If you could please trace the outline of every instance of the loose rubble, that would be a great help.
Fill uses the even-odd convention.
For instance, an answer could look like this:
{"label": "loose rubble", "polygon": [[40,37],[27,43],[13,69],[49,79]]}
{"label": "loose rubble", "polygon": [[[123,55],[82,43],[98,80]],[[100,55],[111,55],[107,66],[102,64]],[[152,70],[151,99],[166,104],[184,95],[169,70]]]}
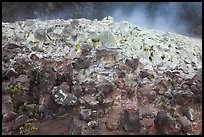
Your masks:
{"label": "loose rubble", "polygon": [[201,42],[184,36],[172,33],[146,29],[126,22],[114,22],[113,17],[106,17],[102,20],[73,19],[65,20],[58,19],[45,21],[35,20],[20,21],[13,23],[2,23],[2,102],[2,134],[22,135],[26,134],[33,135],[47,135],[51,134],[60,135],[94,135],[107,134],[122,135],[126,134],[131,135],[186,135],[190,134],[195,135],[202,134],[202,46]]}

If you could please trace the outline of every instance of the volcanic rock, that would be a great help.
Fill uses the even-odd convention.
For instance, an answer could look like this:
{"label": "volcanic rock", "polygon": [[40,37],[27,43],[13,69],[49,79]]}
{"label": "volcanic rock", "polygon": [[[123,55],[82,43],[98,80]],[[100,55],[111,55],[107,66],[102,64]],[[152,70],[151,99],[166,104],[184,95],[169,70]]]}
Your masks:
{"label": "volcanic rock", "polygon": [[121,124],[123,128],[127,131],[134,131],[139,132],[141,127],[140,122],[139,114],[139,110],[124,110],[124,111],[121,116]]}
{"label": "volcanic rock", "polygon": [[182,134],[180,133],[179,133],[181,129],[180,125],[177,124],[175,120],[173,120],[171,116],[166,113],[166,112],[161,111],[159,112],[158,113],[154,121],[155,126],[156,130],[156,134],[165,135],[169,135]]}
{"label": "volcanic rock", "polygon": [[7,95],[3,95],[2,98],[2,115],[6,114],[4,113],[10,113],[8,112],[12,111],[13,107],[13,104],[12,99],[9,94],[5,94]]}

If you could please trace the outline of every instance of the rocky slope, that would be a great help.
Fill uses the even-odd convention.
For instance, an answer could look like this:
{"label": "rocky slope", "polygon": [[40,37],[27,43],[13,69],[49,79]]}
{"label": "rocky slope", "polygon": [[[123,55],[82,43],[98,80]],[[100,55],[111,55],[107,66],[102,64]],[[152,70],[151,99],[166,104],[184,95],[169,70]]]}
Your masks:
{"label": "rocky slope", "polygon": [[2,49],[3,53],[2,68],[3,79],[2,84],[2,103],[3,129],[2,134],[102,134],[135,134],[140,135],[153,134],[202,134],[202,71],[202,42],[191,38],[176,34],[147,29],[124,22],[114,22],[113,18],[106,17],[102,20],[73,19],[67,20],[49,20],[45,21],[35,20],[20,21],[13,23],[2,23]]}

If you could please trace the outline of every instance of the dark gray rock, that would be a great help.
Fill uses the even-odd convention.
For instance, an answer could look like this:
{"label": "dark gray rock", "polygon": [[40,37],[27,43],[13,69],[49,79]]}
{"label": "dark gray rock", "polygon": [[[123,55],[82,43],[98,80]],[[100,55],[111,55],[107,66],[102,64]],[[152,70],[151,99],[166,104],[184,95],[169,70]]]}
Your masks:
{"label": "dark gray rock", "polygon": [[72,64],[73,68],[78,70],[79,69],[85,69],[89,67],[91,63],[91,61],[89,59],[77,58],[73,60]]}
{"label": "dark gray rock", "polygon": [[22,86],[23,90],[24,90],[28,91],[30,88],[30,78],[26,75],[22,74],[21,76],[20,74],[16,80],[15,79],[16,83],[18,83]]}
{"label": "dark gray rock", "polygon": [[77,97],[81,96],[83,93],[82,94],[83,91],[82,86],[79,84],[74,84],[71,88],[71,93],[75,95]]}
{"label": "dark gray rock", "polygon": [[15,70],[18,74],[28,74],[28,73],[32,67],[33,63],[28,59],[24,58],[17,58],[15,64],[14,62],[14,66],[13,66]]}
{"label": "dark gray rock", "polygon": [[89,54],[93,47],[93,45],[87,44],[82,44],[80,47],[81,51],[82,50],[81,54],[86,56],[87,55]]}
{"label": "dark gray rock", "polygon": [[39,59],[39,58],[36,54],[32,53],[34,54],[31,54],[30,59],[34,61],[38,61]]}
{"label": "dark gray rock", "polygon": [[12,68],[8,69],[10,70],[4,70],[6,71],[2,73],[3,75],[3,79],[10,79],[12,77],[17,78],[18,77],[18,73]]}
{"label": "dark gray rock", "polygon": [[150,74],[146,71],[140,71],[140,75],[142,79],[148,77],[149,75]]}
{"label": "dark gray rock", "polygon": [[80,117],[81,119],[86,121],[87,122],[91,120],[92,119],[91,116],[92,112],[91,114],[91,109],[89,109],[81,108],[80,111]]}
{"label": "dark gray rock", "polygon": [[199,91],[197,86],[193,84],[193,85],[190,86],[191,91],[195,93],[197,93]]}
{"label": "dark gray rock", "polygon": [[86,93],[92,94],[97,92],[97,90],[96,85],[94,81],[87,81],[89,82],[85,82],[83,85],[85,86],[83,86],[85,94]]}
{"label": "dark gray rock", "polygon": [[139,114],[139,110],[124,110],[122,114],[121,115],[121,124],[123,128],[127,131],[134,131],[139,132],[141,127]]}
{"label": "dark gray rock", "polygon": [[4,95],[2,95],[2,115],[3,115],[12,111],[13,109],[13,104],[11,96],[8,94]]}
{"label": "dark gray rock", "polygon": [[21,47],[20,46],[14,43],[9,43],[4,47],[7,49],[13,49]]}
{"label": "dark gray rock", "polygon": [[186,106],[184,106],[180,108],[180,111],[182,115],[187,117],[190,121],[194,121],[195,117],[194,119],[194,113],[193,109],[190,109]]}
{"label": "dark gray rock", "polygon": [[68,93],[67,96],[64,101],[64,105],[71,106],[76,106],[78,102],[77,97],[74,95],[70,93]]}
{"label": "dark gray rock", "polygon": [[53,70],[44,70],[40,72],[39,77],[39,87],[40,91],[38,92],[48,93],[48,95],[51,91],[51,90],[54,86],[56,82],[56,79],[55,74]]}
{"label": "dark gray rock", "polygon": [[99,92],[105,94],[103,95],[107,95],[112,92],[115,86],[113,83],[100,83],[102,84],[98,85],[97,90],[98,88]]}
{"label": "dark gray rock", "polygon": [[98,127],[99,125],[99,123],[97,121],[93,120],[87,123],[87,125],[93,129]]}
{"label": "dark gray rock", "polygon": [[81,135],[81,131],[83,126],[85,126],[85,124],[77,118],[75,117],[71,117],[70,125],[68,135]]}
{"label": "dark gray rock", "polygon": [[156,132],[156,134],[161,135],[177,135],[181,134],[181,126],[168,114],[166,113],[168,112],[161,111],[159,112],[158,112],[156,117],[154,121]]}
{"label": "dark gray rock", "polygon": [[13,127],[14,130],[18,129],[18,128],[26,123],[29,118],[27,115],[21,115],[15,119]]}
{"label": "dark gray rock", "polygon": [[99,107],[99,100],[98,102],[96,96],[86,95],[87,96],[83,96],[82,98],[85,102],[84,101],[84,105],[88,105],[88,107],[94,108],[94,109],[98,107]]}
{"label": "dark gray rock", "polygon": [[139,60],[140,59],[135,58],[133,59],[127,59],[125,60],[125,64],[136,70],[138,68]]}
{"label": "dark gray rock", "polygon": [[95,55],[97,56],[95,56],[97,61],[102,60],[111,61],[115,61],[115,58],[117,54],[117,52],[115,51],[104,49],[96,49]]}
{"label": "dark gray rock", "polygon": [[181,116],[177,118],[177,120],[181,125],[183,127],[181,127],[184,131],[189,133],[190,132],[192,131],[192,124],[190,120],[185,116]]}

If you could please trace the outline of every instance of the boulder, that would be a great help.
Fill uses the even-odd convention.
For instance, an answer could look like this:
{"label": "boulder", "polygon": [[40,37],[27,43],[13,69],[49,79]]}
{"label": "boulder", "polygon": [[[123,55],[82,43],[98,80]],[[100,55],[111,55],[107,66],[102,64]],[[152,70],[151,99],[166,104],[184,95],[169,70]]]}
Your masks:
{"label": "boulder", "polygon": [[163,135],[177,135],[182,134],[181,132],[181,128],[180,124],[175,121],[167,112],[161,111],[159,112],[158,112],[156,117],[154,121],[154,123],[156,130],[156,134]]}
{"label": "boulder", "polygon": [[61,105],[64,106],[73,106],[77,105],[78,101],[76,96],[73,94],[69,93],[70,91],[70,87],[65,83],[67,82],[63,82],[60,86],[57,86],[53,87],[52,91],[51,91],[55,101],[56,102]]}
{"label": "boulder", "polygon": [[134,132],[132,131],[136,132],[140,132],[141,125],[140,123],[139,110],[133,110],[129,109],[131,110],[124,110],[122,114],[121,115],[121,124],[125,131],[129,131]]}

